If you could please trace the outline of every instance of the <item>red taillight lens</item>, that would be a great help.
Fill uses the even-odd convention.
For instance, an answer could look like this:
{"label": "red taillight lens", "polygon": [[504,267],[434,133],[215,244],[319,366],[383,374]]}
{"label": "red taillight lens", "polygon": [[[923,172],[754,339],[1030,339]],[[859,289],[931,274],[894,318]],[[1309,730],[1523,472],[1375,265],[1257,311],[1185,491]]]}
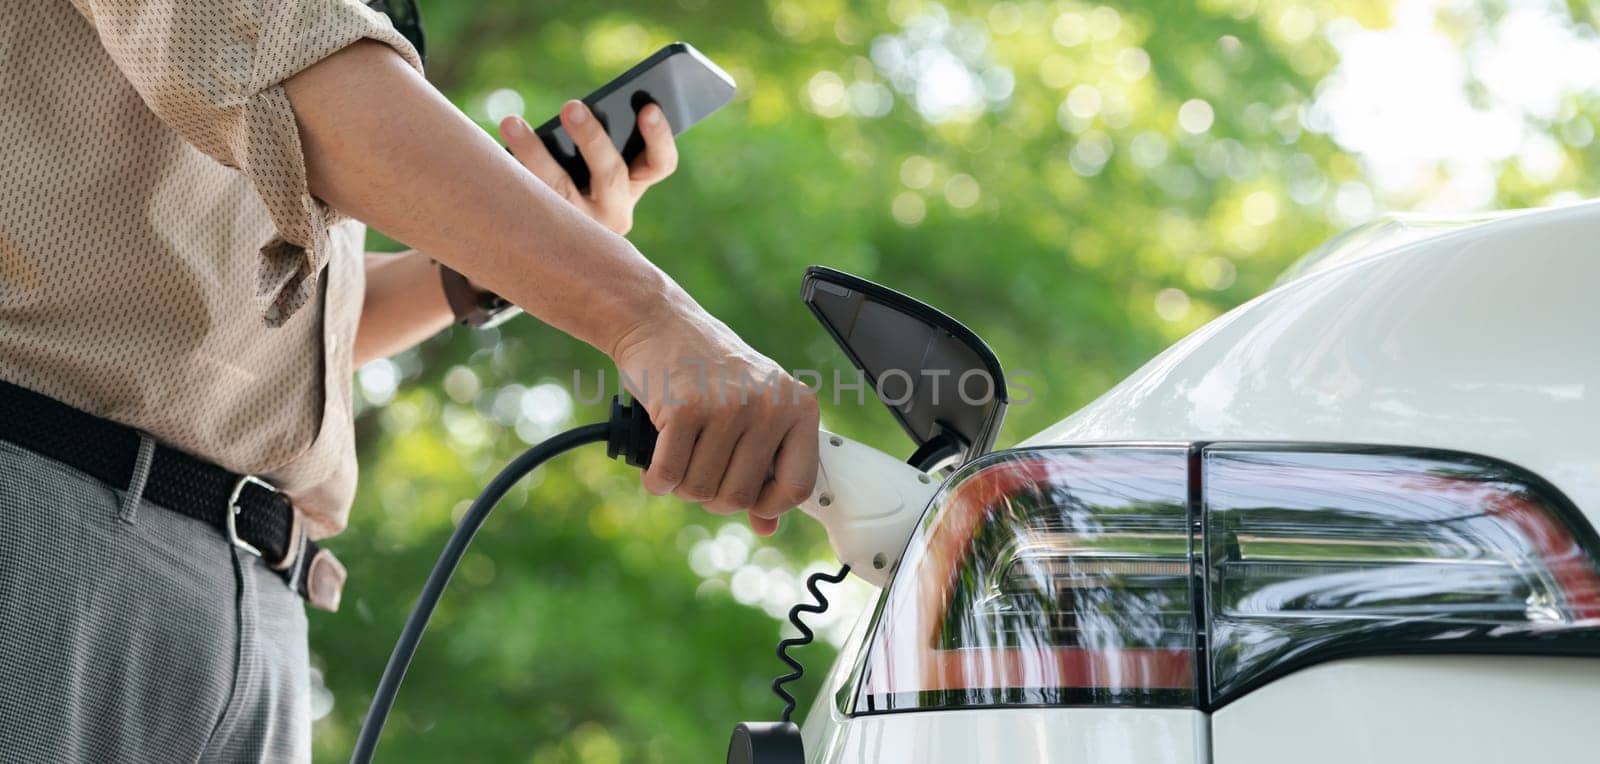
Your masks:
{"label": "red taillight lens", "polygon": [[910,544],[880,614],[880,630],[866,659],[858,711],[982,705],[1067,703],[1187,705],[1194,701],[1195,664],[1186,498],[1186,457],[1183,449],[1129,447],[1022,452],[991,458],[950,481]]}
{"label": "red taillight lens", "polygon": [[1554,488],[1517,467],[1481,457],[1410,449],[1287,445],[1220,444],[1200,448],[1148,446],[1063,447],[1004,452],[971,464],[942,488],[907,549],[881,607],[861,669],[855,713],[988,705],[1136,705],[1216,707],[1270,678],[1311,663],[1357,654],[1440,651],[1600,653],[1600,569],[1593,532]]}

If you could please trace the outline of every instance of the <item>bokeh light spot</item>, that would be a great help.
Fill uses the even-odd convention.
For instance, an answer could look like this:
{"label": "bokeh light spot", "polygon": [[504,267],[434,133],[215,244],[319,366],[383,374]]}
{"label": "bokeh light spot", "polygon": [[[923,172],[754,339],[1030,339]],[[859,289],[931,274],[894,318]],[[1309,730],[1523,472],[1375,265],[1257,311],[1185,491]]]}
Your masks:
{"label": "bokeh light spot", "polygon": [[1150,69],[1151,61],[1149,54],[1143,49],[1138,47],[1129,47],[1119,52],[1116,61],[1117,70],[1124,78],[1133,81],[1141,79],[1147,75]]}
{"label": "bokeh light spot", "polygon": [[1020,8],[1013,2],[999,2],[989,8],[988,21],[991,31],[998,35],[1009,35],[1014,34],[1021,30],[1023,22],[1023,14]]}
{"label": "bokeh light spot", "polygon": [[380,406],[388,404],[393,398],[401,378],[401,373],[397,364],[388,359],[377,359],[362,366],[358,372],[357,377],[364,398],[369,404]]}
{"label": "bokeh light spot", "polygon": [[1346,225],[1352,225],[1363,222],[1372,217],[1375,211],[1375,201],[1371,190],[1366,184],[1356,181],[1350,181],[1340,185],[1335,194],[1333,211],[1336,218]]}
{"label": "bokeh light spot", "polygon": [[973,176],[963,173],[958,173],[949,178],[944,187],[944,192],[947,202],[953,207],[960,209],[969,208],[978,202],[981,192],[979,184]]}
{"label": "bokeh light spot", "polygon": [[1246,223],[1253,226],[1265,226],[1276,220],[1279,212],[1279,204],[1277,196],[1268,191],[1256,191],[1247,196],[1244,201],[1242,207],[1243,218]]}
{"label": "bokeh light spot", "polygon": [[1112,152],[1112,144],[1110,139],[1105,133],[1098,131],[1091,131],[1083,134],[1069,153],[1068,159],[1071,166],[1076,173],[1085,177],[1091,177],[1099,174],[1109,160]]}
{"label": "bokeh light spot", "polygon": [[816,73],[808,82],[805,93],[813,111],[821,116],[832,118],[844,116],[847,112],[846,89],[843,79],[836,73],[825,70]]}
{"label": "bokeh light spot", "polygon": [[1187,293],[1177,288],[1166,288],[1157,293],[1154,302],[1155,311],[1159,317],[1168,322],[1178,322],[1187,316],[1191,307],[1191,302]]}
{"label": "bokeh light spot", "polygon": [[1097,115],[1100,111],[1102,104],[1101,92],[1092,84],[1079,84],[1069,92],[1066,101],[1067,108],[1073,115],[1082,119],[1089,119]]}
{"label": "bokeh light spot", "polygon": [[485,99],[484,108],[489,120],[496,123],[509,116],[522,116],[525,112],[525,102],[520,93],[515,90],[504,88],[492,91]]}
{"label": "bokeh light spot", "polygon": [[1299,44],[1304,43],[1315,33],[1317,26],[1317,17],[1315,12],[1306,6],[1298,5],[1290,5],[1282,10],[1277,20],[1277,31],[1288,43]]}
{"label": "bokeh light spot", "polygon": [[932,181],[935,173],[935,164],[927,158],[919,155],[910,155],[900,165],[899,176],[902,183],[909,188],[916,189],[926,188]]}
{"label": "bokeh light spot", "polygon": [[1141,167],[1148,169],[1157,167],[1166,161],[1168,154],[1168,144],[1166,139],[1158,133],[1151,131],[1145,131],[1135,136],[1129,146],[1129,153],[1134,163]]}
{"label": "bokeh light spot", "polygon": [[1067,47],[1074,47],[1086,41],[1089,34],[1088,22],[1082,14],[1074,12],[1067,12],[1058,15],[1052,25],[1052,36],[1061,45]]}
{"label": "bokeh light spot", "polygon": [[895,220],[904,226],[916,226],[922,222],[926,214],[926,203],[920,195],[911,191],[899,193],[894,199],[891,206],[891,212]]}
{"label": "bokeh light spot", "polygon": [[1193,134],[1203,133],[1210,129],[1214,120],[1214,111],[1210,104],[1204,100],[1196,98],[1186,101],[1178,110],[1178,124],[1186,132]]}
{"label": "bokeh light spot", "polygon": [[465,404],[471,403],[477,399],[481,392],[481,384],[477,375],[470,367],[462,365],[455,365],[447,372],[443,380],[443,386],[446,393],[455,402]]}
{"label": "bokeh light spot", "polygon": [[891,111],[894,99],[891,91],[885,85],[875,82],[858,82],[850,84],[846,91],[849,111],[861,117],[875,118],[886,116]]}
{"label": "bokeh light spot", "polygon": [[1210,289],[1219,291],[1227,289],[1235,283],[1237,276],[1237,270],[1232,261],[1223,257],[1211,257],[1202,262],[1199,268],[1199,278],[1202,284]]}
{"label": "bokeh light spot", "polygon": [[1109,41],[1116,37],[1121,28],[1121,16],[1114,8],[1107,6],[1099,6],[1090,12],[1087,20],[1088,32],[1096,41]]}

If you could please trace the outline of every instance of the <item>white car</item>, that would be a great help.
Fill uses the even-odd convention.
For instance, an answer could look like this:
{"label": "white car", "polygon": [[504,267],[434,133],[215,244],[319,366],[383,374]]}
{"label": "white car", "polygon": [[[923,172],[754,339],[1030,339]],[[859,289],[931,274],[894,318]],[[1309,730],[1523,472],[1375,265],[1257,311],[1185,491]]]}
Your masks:
{"label": "white car", "polygon": [[[929,408],[917,396],[895,413],[924,447],[923,459],[964,461],[933,499],[872,610],[850,637],[802,726],[811,764],[936,764],[962,762],[1346,764],[1600,761],[1594,729],[1600,718],[1600,510],[1600,203],[1448,223],[1386,221],[1342,237],[1305,259],[1277,287],[1183,339],[1087,407],[1013,448],[986,454],[1001,415],[992,407]],[[859,366],[874,373],[874,353],[905,346],[835,322],[810,301]],[[988,348],[945,334],[982,357]]]}

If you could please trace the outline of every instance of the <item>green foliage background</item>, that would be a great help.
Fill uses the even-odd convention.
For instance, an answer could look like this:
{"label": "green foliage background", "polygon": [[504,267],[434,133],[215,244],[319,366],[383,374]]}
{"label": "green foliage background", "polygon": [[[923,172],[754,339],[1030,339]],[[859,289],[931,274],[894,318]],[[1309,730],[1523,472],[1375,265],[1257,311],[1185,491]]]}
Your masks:
{"label": "green foliage background", "polygon": [[[670,40],[690,40],[739,80],[738,100],[681,138],[681,171],[642,201],[632,241],[749,341],[789,368],[849,368],[797,299],[802,268],[825,263],[893,286],[945,309],[989,340],[1031,399],[1013,408],[1000,444],[1016,442],[1085,404],[1170,342],[1268,286],[1281,268],[1334,232],[1332,189],[1363,177],[1362,163],[1304,124],[1313,89],[1338,61],[1326,38],[1295,30],[1343,16],[1374,27],[1390,21],[1378,0],[1057,2],[774,0],[631,0],[609,3],[515,0],[422,3],[429,31],[430,79],[476,119],[519,98],[535,124]],[[730,596],[731,568],[795,572],[829,555],[818,528],[792,521],[754,557],[746,547],[710,576],[687,561],[729,521],[638,490],[636,477],[595,450],[561,459],[507,499],[481,535],[433,623],[384,737],[384,761],[719,762],[733,722],[774,717],[779,705],[768,693],[781,621]],[[362,487],[349,531],[331,542],[352,572],[344,612],[311,616],[320,713],[314,743],[319,761],[344,760],[394,637],[453,521],[490,474],[533,439],[604,415],[598,406],[564,408],[578,368],[590,395],[602,355],[525,316],[486,334],[457,329],[361,376]],[[976,107],[931,119],[872,54],[890,41],[948,53],[993,89]],[[880,406],[823,406],[828,427],[898,453],[909,449]],[[1500,180],[1502,203],[1530,204],[1550,190],[1508,171]],[[800,694],[806,704],[832,655],[821,644],[804,656],[815,672]]]}

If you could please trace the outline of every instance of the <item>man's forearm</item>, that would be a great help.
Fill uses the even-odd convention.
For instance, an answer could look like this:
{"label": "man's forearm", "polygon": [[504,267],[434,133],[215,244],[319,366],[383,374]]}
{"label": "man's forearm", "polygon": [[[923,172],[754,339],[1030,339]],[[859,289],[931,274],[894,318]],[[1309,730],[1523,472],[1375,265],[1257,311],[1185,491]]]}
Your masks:
{"label": "man's forearm", "polygon": [[535,177],[463,115],[386,45],[359,42],[297,74],[285,84],[301,130],[311,190],[318,198],[445,263],[550,324],[610,354],[629,332],[648,320],[670,320],[679,305],[690,311],[693,302],[672,280],[646,261],[629,243],[583,215]]}
{"label": "man's forearm", "polygon": [[[650,386],[639,396],[660,436],[643,484],[655,493],[671,492],[718,512],[749,510],[752,527],[764,535],[776,530],[778,515],[811,493],[817,472],[818,416],[814,397],[772,360],[756,352],[623,240],[586,216],[576,201],[569,203],[482,132],[386,46],[360,42],[299,73],[286,83],[299,123],[312,193],[335,207],[432,256],[563,331],[604,351],[624,375]],[[631,185],[634,176],[590,117],[585,154],[601,189]],[[725,380],[771,380],[772,395],[729,396]],[[518,128],[513,137],[532,163],[540,151]],[[671,153],[658,153],[649,170],[670,172]],[[665,122],[646,119],[659,137]]]}
{"label": "man's forearm", "polygon": [[366,260],[366,291],[354,347],[354,363],[358,366],[379,358],[389,357],[410,348],[450,325],[454,316],[442,290],[437,266],[426,256],[414,251],[396,254],[368,254]]}

